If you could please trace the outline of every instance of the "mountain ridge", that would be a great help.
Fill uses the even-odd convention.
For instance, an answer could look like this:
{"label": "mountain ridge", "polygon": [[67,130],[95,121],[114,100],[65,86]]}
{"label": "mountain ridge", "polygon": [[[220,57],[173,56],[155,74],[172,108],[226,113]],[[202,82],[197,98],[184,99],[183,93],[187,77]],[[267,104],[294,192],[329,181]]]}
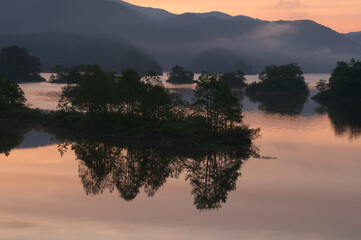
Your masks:
{"label": "mountain ridge", "polygon": [[[56,32],[86,35],[116,35],[126,40],[146,52],[162,65],[166,71],[176,64],[185,66],[201,53],[220,48],[249,57],[241,60],[247,63],[259,58],[262,64],[255,63],[254,71],[259,71],[267,63],[280,63],[299,62],[306,72],[329,72],[337,61],[353,58],[361,58],[361,43],[320,24],[310,20],[282,21],[265,21],[245,16],[232,16],[219,12],[174,14],[164,10],[137,6],[118,0],[3,0],[0,5],[8,6],[9,10],[0,14],[0,34],[24,34]],[[155,19],[153,15],[161,12],[163,16]],[[23,2],[16,7],[11,1]]]}

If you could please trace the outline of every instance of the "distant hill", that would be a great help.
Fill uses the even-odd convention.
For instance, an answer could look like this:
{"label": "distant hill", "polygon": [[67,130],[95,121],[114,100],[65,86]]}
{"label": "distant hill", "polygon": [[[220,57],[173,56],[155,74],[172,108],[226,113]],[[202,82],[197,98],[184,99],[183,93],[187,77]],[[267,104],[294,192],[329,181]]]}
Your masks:
{"label": "distant hill", "polygon": [[17,35],[0,35],[0,48],[12,45],[17,45],[29,49],[31,54],[38,57],[42,63],[42,71],[47,71],[58,64],[70,67],[75,65],[84,64],[97,64],[106,70],[111,71],[120,71],[122,68],[121,63],[126,55],[132,52],[138,52],[142,57],[144,59],[153,60],[141,49],[136,47],[128,41],[123,39],[118,36],[94,35],[80,35],[65,33],[35,33],[37,34]]}
{"label": "distant hill", "polygon": [[[353,58],[361,58],[361,45],[357,36],[341,34],[327,27],[310,20],[290,21],[264,21],[245,16],[231,16],[220,12],[173,14],[161,9],[136,6],[119,0],[0,0],[0,34],[4,35],[15,34],[27,34],[57,32],[92,35],[115,35],[131,43],[134,48],[143,49],[161,64],[164,70],[168,70],[175,65],[185,66],[201,54],[216,49],[225,49],[242,57],[242,61],[246,64],[251,65],[256,69],[261,69],[265,64],[272,63],[279,64],[294,62],[298,62],[305,72],[330,72],[334,67],[336,61]],[[109,50],[110,42],[104,48],[104,53],[99,59],[104,58],[106,52],[110,55],[109,59],[114,59],[114,54]],[[74,43],[69,44],[68,53],[74,51],[79,55],[78,50],[69,48],[76,45],[76,38]],[[94,54],[100,54],[102,46],[99,41],[98,50],[93,50]],[[49,49],[48,44],[39,45],[39,48]],[[118,45],[115,52],[120,52]],[[107,66],[111,69],[115,66]]]}
{"label": "distant hill", "polygon": [[187,64],[186,68],[190,69],[192,72],[199,73],[203,72],[203,71],[211,73],[237,72],[237,70],[241,70],[248,74],[254,74],[255,72],[252,67],[244,62],[240,56],[224,49],[211,49],[211,50],[203,52],[195,57],[192,61]]}
{"label": "distant hill", "polygon": [[151,19],[159,20],[163,20],[168,19],[175,16],[177,15],[162,9],[147,7],[143,7],[134,5],[121,0],[109,0],[111,1],[119,3],[124,5],[134,10]]}
{"label": "distant hill", "polygon": [[215,11],[211,11],[213,12],[201,13],[194,13],[197,15],[201,17],[214,17],[220,20],[228,20],[233,18],[232,16],[221,12]]}
{"label": "distant hill", "polygon": [[[105,0],[39,0],[32,1],[28,4],[22,4],[15,8],[11,8],[0,16],[0,34],[7,34],[11,33],[18,34],[23,34],[45,32],[64,32],[88,34],[121,34],[125,35],[141,31],[145,34],[150,31],[154,30],[154,25],[146,18],[130,10],[125,5]],[[14,0],[0,0],[8,3]],[[28,0],[15,0],[18,1],[30,1]]]}
{"label": "distant hill", "polygon": [[345,36],[354,41],[360,44],[361,44],[361,31],[359,32],[353,32],[345,34]]}

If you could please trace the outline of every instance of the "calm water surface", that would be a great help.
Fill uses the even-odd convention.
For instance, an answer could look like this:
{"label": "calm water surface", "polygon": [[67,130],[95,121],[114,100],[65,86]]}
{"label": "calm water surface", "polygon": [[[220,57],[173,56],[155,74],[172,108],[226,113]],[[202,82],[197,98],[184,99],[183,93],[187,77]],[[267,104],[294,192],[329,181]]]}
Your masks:
{"label": "calm water surface", "polygon": [[[209,153],[195,153],[169,152],[158,149],[141,149],[136,147],[77,141],[65,142],[58,139],[52,134],[30,129],[6,128],[8,146],[0,150],[0,239],[176,239],[288,239],[292,240],[317,239],[361,239],[361,157],[360,122],[324,109],[310,99],[271,103],[251,100],[242,93],[237,93],[244,106],[244,122],[254,128],[261,128],[261,137],[254,142],[262,159],[245,150],[235,154],[226,149]],[[55,109],[61,85],[53,85],[46,83],[21,84],[31,105],[45,109]],[[182,88],[172,85],[167,85],[172,91],[180,93],[184,99],[190,99],[193,85]],[[305,75],[312,88],[317,80],[328,75]],[[251,80],[258,77],[248,76]]]}

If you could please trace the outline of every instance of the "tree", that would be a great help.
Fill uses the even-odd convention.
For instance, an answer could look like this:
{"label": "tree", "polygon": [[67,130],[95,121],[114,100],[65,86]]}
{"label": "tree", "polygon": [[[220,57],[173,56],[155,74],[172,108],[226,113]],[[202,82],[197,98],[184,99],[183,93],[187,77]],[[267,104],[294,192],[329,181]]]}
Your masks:
{"label": "tree", "polygon": [[52,74],[49,80],[53,83],[60,83],[75,84],[79,84],[82,78],[82,74],[92,65],[82,64],[81,65],[77,65],[70,68],[60,65],[58,65],[50,70],[57,75]]}
{"label": "tree", "polygon": [[174,102],[174,96],[170,93],[168,89],[166,89],[160,80],[160,78],[153,73],[145,78],[145,83],[143,88],[143,92],[141,93],[140,106],[140,113],[144,119],[157,120],[163,120],[171,118],[174,116],[173,112],[175,103]]}
{"label": "tree", "polygon": [[141,77],[139,75],[136,71],[129,69],[124,71],[123,71],[121,76],[117,84],[117,88],[120,95],[120,98],[125,112],[128,116],[129,117],[136,115],[139,111],[139,107],[141,95],[143,91],[144,85],[141,81]]}
{"label": "tree", "polygon": [[348,63],[341,61],[337,62],[337,66],[333,70],[329,79],[328,83],[324,80],[320,80],[317,85],[317,88],[321,91],[312,98],[326,105],[329,105],[329,103],[348,103],[361,106],[361,62],[353,59]]}
{"label": "tree", "polygon": [[50,77],[50,82],[53,83],[67,83],[67,78],[69,70],[67,67],[60,65],[54,66],[51,70],[52,73]]}
{"label": "tree", "polygon": [[328,88],[328,84],[326,80],[325,79],[321,79],[317,82],[316,87],[316,89],[322,92],[327,90]]}
{"label": "tree", "polygon": [[38,58],[33,56],[29,55],[29,51],[27,49],[16,46],[9,46],[1,49],[0,54],[0,76],[7,79],[14,81],[45,81],[45,79],[41,78],[39,72],[40,74],[40,68],[41,64]]}
{"label": "tree", "polygon": [[277,65],[266,66],[265,68],[259,75],[260,82],[254,82],[245,90],[249,93],[254,92],[268,92],[285,94],[304,94],[306,95],[310,92],[303,76],[303,72],[299,66],[295,62],[290,64],[286,65],[275,66]]}
{"label": "tree", "polygon": [[189,84],[194,83],[194,75],[191,71],[187,71],[183,69],[183,67],[177,65],[172,68],[172,72],[168,74],[169,78],[168,78],[167,82],[178,84]]}
{"label": "tree", "polygon": [[78,89],[75,98],[72,99],[72,105],[80,110],[92,113],[106,113],[111,112],[119,106],[119,102],[116,84],[114,75],[102,71],[98,65],[88,65],[85,72],[82,76],[81,80],[76,88]]}
{"label": "tree", "polygon": [[220,80],[225,84],[231,88],[241,88],[246,86],[245,80],[245,73],[241,70],[236,71],[238,72],[231,72],[225,73],[222,75]]}
{"label": "tree", "polygon": [[11,106],[22,106],[25,104],[26,100],[23,92],[19,85],[8,80],[1,80],[0,78],[0,108],[3,108]]}
{"label": "tree", "polygon": [[331,76],[329,80],[329,90],[335,92],[339,96],[351,96],[356,95],[361,96],[361,62],[353,59],[349,63],[343,62],[344,61],[338,62],[336,68],[332,72]]}
{"label": "tree", "polygon": [[242,123],[242,108],[238,100],[238,99],[224,83],[220,82],[220,75],[206,73],[202,73],[198,80],[196,88],[194,91],[194,101],[193,105],[198,113],[199,113],[206,118],[207,124],[210,132],[215,133],[223,131],[233,127],[234,123]]}

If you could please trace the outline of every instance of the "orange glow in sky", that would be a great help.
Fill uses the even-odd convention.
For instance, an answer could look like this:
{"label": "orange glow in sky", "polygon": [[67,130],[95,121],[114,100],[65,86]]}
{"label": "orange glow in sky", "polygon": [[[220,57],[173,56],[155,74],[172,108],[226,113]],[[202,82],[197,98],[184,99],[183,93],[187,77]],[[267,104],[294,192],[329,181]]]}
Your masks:
{"label": "orange glow in sky", "polygon": [[161,8],[174,13],[195,12],[219,11],[233,15],[244,15],[265,20],[287,20],[310,19],[335,30],[344,33],[354,31],[361,31],[361,0],[346,0],[342,1],[338,0],[254,0],[250,1],[234,0],[228,0],[224,1],[216,0],[133,0],[127,0],[127,2],[137,5],[157,8]]}

